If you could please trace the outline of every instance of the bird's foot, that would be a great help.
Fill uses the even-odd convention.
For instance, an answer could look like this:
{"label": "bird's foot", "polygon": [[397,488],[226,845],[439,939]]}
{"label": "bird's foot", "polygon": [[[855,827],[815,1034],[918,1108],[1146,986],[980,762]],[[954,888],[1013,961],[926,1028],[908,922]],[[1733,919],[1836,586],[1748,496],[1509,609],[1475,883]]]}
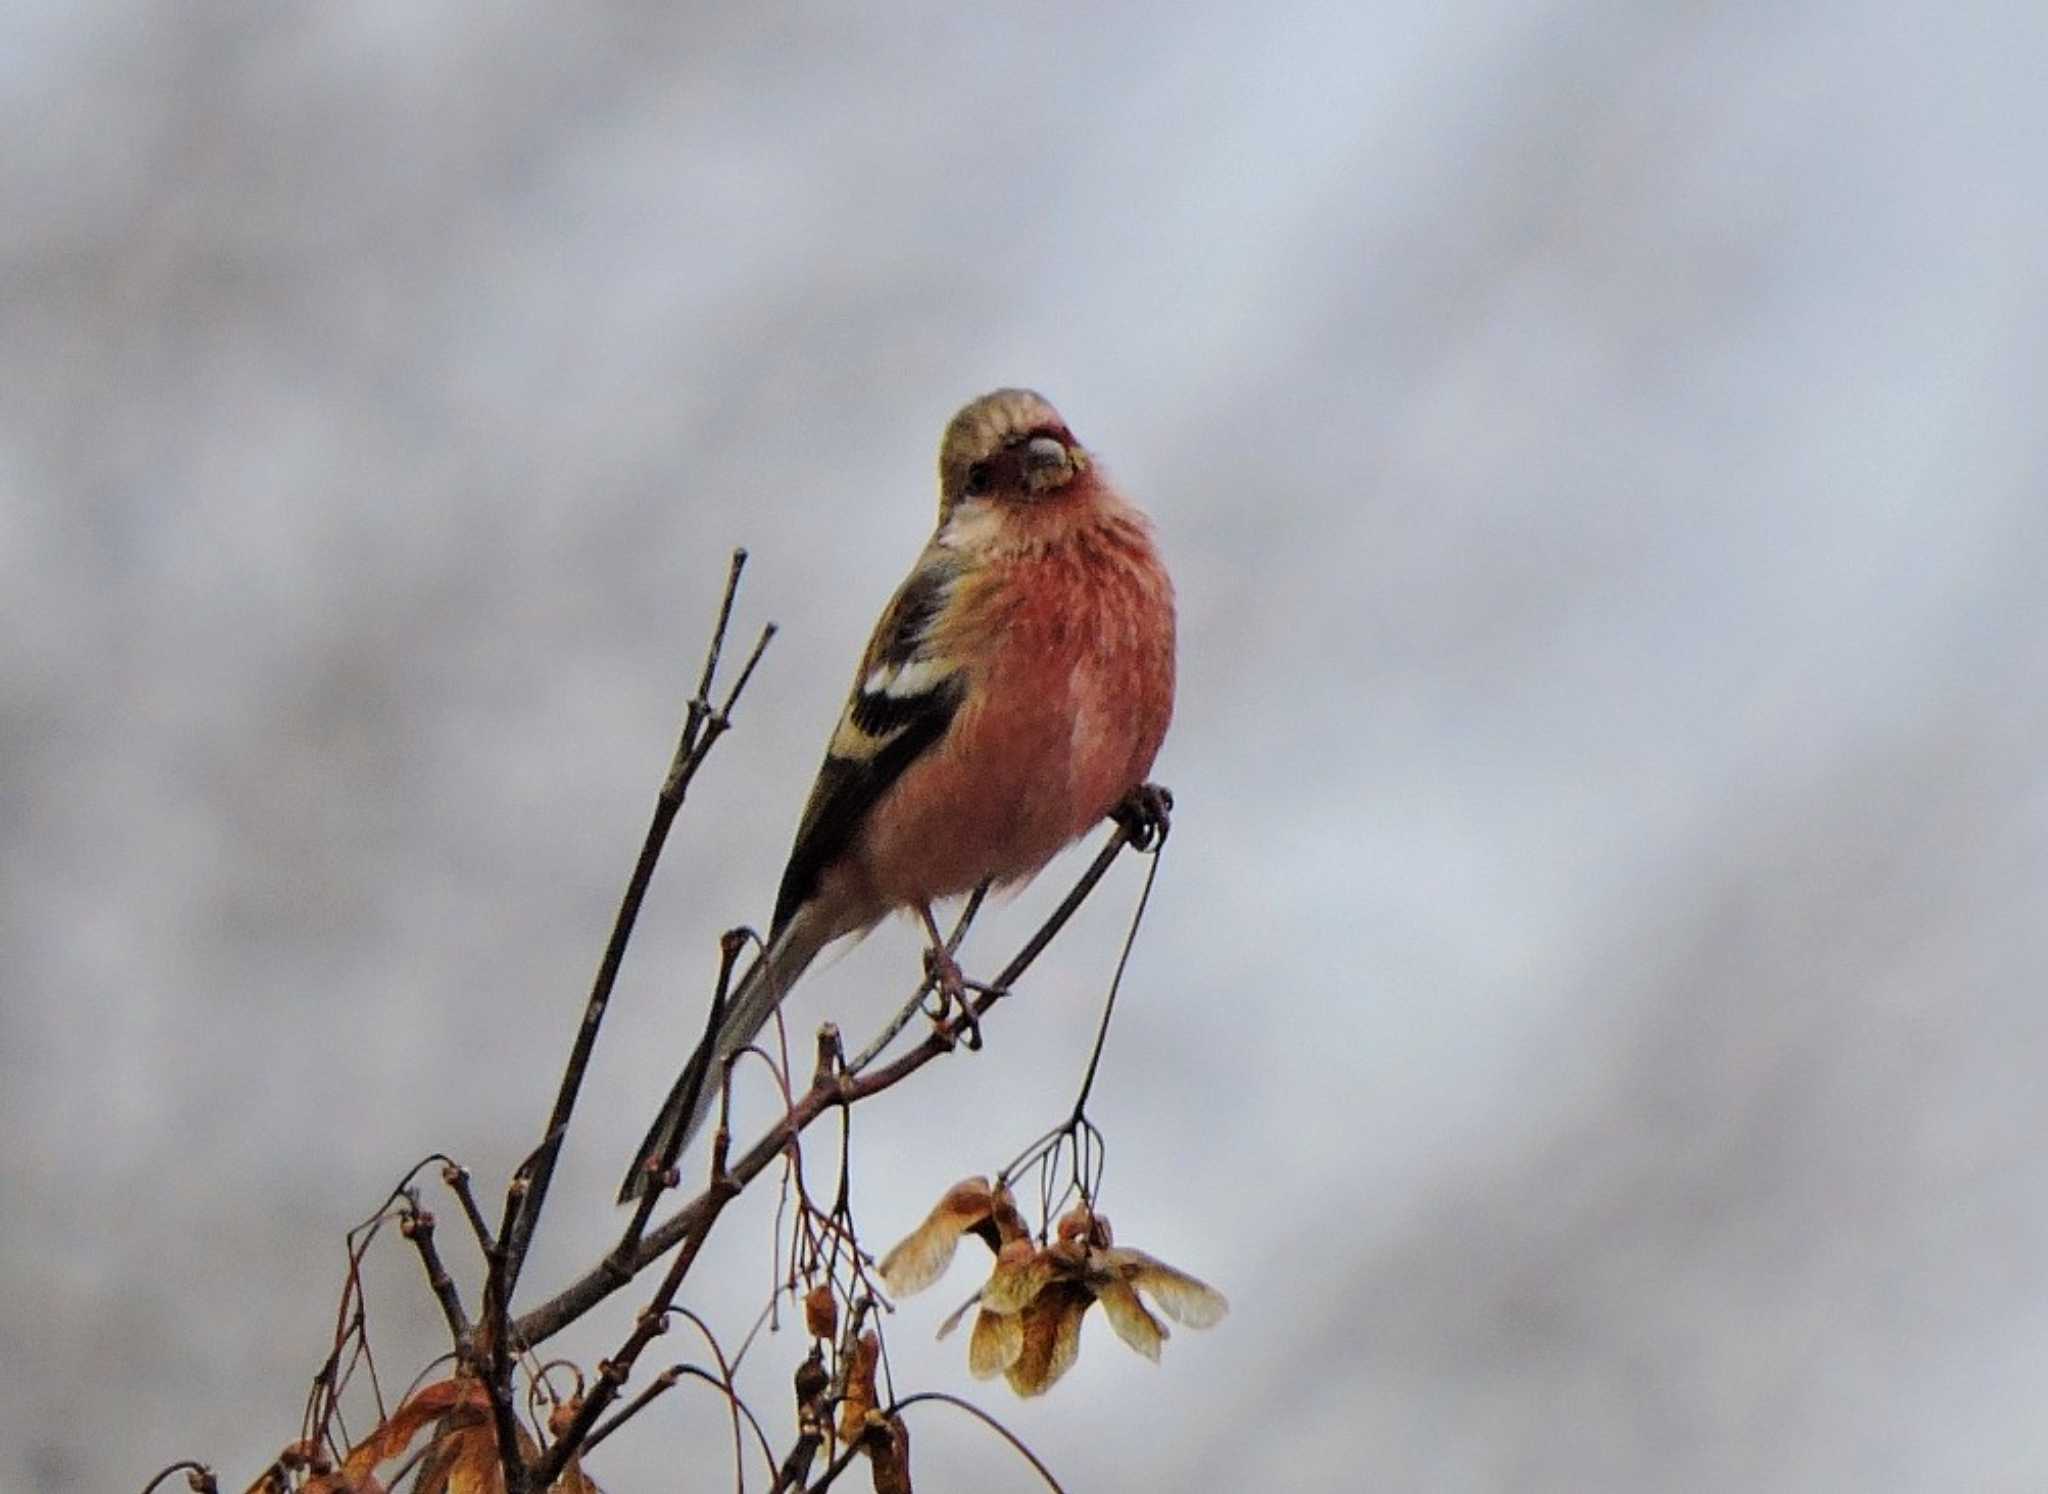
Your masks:
{"label": "bird's foot", "polygon": [[928,1013],[937,1031],[950,1043],[954,1037],[954,1014],[957,1007],[968,1048],[978,1051],[982,1045],[980,1029],[968,992],[969,987],[957,963],[942,946],[932,945],[925,950],[926,977],[931,982],[936,1004]]}
{"label": "bird's foot", "polygon": [[1174,801],[1171,791],[1162,785],[1148,782],[1137,786],[1111,812],[1111,816],[1124,831],[1132,846],[1142,852],[1163,841],[1169,832]]}

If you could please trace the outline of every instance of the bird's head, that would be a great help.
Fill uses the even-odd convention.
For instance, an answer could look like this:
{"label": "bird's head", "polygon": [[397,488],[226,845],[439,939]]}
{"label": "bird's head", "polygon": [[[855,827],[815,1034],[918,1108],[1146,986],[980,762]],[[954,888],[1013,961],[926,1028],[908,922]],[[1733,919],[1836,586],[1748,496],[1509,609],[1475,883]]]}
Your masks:
{"label": "bird's head", "polygon": [[941,514],[948,514],[959,502],[985,499],[1000,502],[1033,502],[1061,492],[1090,469],[1090,456],[1071,434],[1057,410],[1036,392],[1006,388],[981,397],[964,406],[948,425],[941,443],[939,462]]}

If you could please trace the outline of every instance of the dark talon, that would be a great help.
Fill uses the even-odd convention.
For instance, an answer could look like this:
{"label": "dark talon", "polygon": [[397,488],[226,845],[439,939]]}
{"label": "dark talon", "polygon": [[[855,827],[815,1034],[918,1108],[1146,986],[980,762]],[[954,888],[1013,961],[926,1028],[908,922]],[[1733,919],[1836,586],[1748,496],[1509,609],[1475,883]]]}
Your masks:
{"label": "dark talon", "polygon": [[1111,813],[1111,817],[1120,825],[1133,847],[1141,851],[1149,849],[1157,842],[1163,842],[1170,830],[1173,795],[1165,786],[1146,782],[1133,789]]}

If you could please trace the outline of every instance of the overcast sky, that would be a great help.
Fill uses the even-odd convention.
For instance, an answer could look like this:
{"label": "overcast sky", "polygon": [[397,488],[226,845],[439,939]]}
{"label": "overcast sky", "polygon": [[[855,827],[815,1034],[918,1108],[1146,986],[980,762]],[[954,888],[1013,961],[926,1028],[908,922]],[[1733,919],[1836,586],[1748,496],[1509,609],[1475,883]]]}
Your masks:
{"label": "overcast sky", "polygon": [[[1182,598],[1181,709],[1158,769],[1181,809],[1093,1107],[1112,1147],[1104,1206],[1120,1235],[1226,1290],[1233,1315],[1145,1364],[1090,1320],[1075,1373],[1041,1402],[973,1382],[936,1323],[976,1282],[966,1263],[888,1324],[898,1385],[974,1395],[1080,1489],[2037,1489],[2048,1482],[2048,696],[2046,12],[2034,4],[1507,4],[895,8],[225,3],[16,0],[0,37],[0,1360],[0,1489],[121,1491],[189,1455],[241,1488],[290,1437],[331,1331],[345,1232],[421,1153],[445,1148],[494,1185],[533,1142],[688,692],[731,545],[753,550],[737,626],[783,628],[656,881],[527,1281],[544,1293],[602,1248],[618,1173],[696,1028],[720,928],[766,918],[787,841],[865,631],[927,533],[937,433],[962,399],[1003,383],[1039,387],[1156,519]],[[1068,1104],[1139,871],[1122,867],[972,1054],[863,1112],[853,1201],[869,1245],[885,1246],[960,1175],[993,1170]],[[592,1465],[609,1490],[730,1487],[717,1404],[687,1391]],[[895,922],[806,983],[790,1014],[869,1032],[918,966],[915,930]],[[688,1296],[736,1340],[766,1297],[767,1198],[723,1227]],[[914,1418],[920,1488],[1029,1489],[1029,1471],[963,1417]],[[440,1335],[414,1262],[395,1241],[371,1274],[379,1367],[402,1383]],[[993,916],[969,949],[986,974],[1033,923],[1078,859]],[[754,1403],[785,1446],[796,1332],[754,1346]],[[561,1346],[591,1362],[626,1333],[625,1301]]]}

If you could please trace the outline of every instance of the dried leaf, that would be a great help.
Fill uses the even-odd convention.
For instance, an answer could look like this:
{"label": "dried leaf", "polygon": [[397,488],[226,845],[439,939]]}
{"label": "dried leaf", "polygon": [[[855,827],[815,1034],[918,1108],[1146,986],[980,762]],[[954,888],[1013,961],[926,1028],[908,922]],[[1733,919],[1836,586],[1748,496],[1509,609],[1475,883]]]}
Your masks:
{"label": "dried leaf", "polygon": [[[403,1455],[424,1428],[434,1425],[433,1440],[424,1453],[413,1486],[417,1494],[502,1494],[503,1482],[487,1393],[481,1382],[469,1377],[453,1377],[420,1388],[350,1450],[340,1470],[308,1480],[303,1494],[384,1494],[384,1486],[375,1476],[376,1468]],[[599,1494],[573,1458],[553,1486],[557,1494]],[[577,1407],[573,1401],[557,1407],[549,1420],[557,1434]],[[518,1436],[523,1456],[536,1456],[537,1447],[522,1427]]]}
{"label": "dried leaf", "polygon": [[1023,1352],[1025,1343],[1023,1319],[1018,1314],[999,1313],[984,1308],[978,1315],[970,1338],[968,1364],[971,1374],[978,1379],[988,1379],[1011,1368]]}
{"label": "dried leaf", "polygon": [[1080,1204],[1068,1212],[1058,1223],[1056,1237],[1061,1243],[1078,1242],[1098,1249],[1110,1246],[1113,1238],[1107,1217],[1095,1212],[1087,1204]]}
{"label": "dried leaf", "polygon": [[480,1423],[464,1428],[453,1436],[455,1450],[446,1481],[446,1494],[503,1494],[504,1482],[495,1433],[488,1424]]}
{"label": "dried leaf", "polygon": [[1056,1258],[1049,1253],[1036,1250],[1027,1239],[1006,1244],[999,1255],[990,1279],[982,1290],[982,1303],[988,1310],[1000,1313],[1019,1313],[1034,1300],[1056,1274]]}
{"label": "dried leaf", "polygon": [[340,1472],[344,1488],[367,1488],[364,1482],[376,1467],[403,1454],[421,1429],[461,1406],[488,1407],[484,1386],[472,1378],[451,1378],[422,1387],[349,1452]]}
{"label": "dried leaf", "polygon": [[[547,1427],[551,1439],[560,1438],[568,1431],[582,1411],[584,1398],[580,1392],[555,1404],[548,1414]],[[553,1487],[555,1494],[596,1494],[596,1485],[584,1475],[577,1458],[571,1457],[565,1464]]]}
{"label": "dried leaf", "polygon": [[909,1436],[906,1424],[899,1415],[891,1415],[871,1432],[864,1446],[871,1461],[872,1486],[877,1494],[912,1494],[909,1466]]}
{"label": "dried leaf", "polygon": [[1158,1362],[1167,1331],[1145,1307],[1132,1287],[1123,1281],[1112,1278],[1099,1286],[1096,1294],[1113,1329],[1126,1344],[1149,1359]]}
{"label": "dried leaf", "polygon": [[1030,1232],[1008,1186],[1003,1184],[993,1191],[988,1219],[973,1227],[974,1232],[986,1243],[992,1252],[999,1252],[1003,1246],[1017,1240],[1028,1239]]}
{"label": "dried leaf", "polygon": [[807,1293],[804,1300],[806,1329],[813,1338],[830,1341],[836,1337],[838,1319],[836,1298],[829,1282],[820,1282]]}
{"label": "dried leaf", "polygon": [[547,1430],[551,1439],[561,1437],[570,1428],[581,1411],[583,1398],[579,1393],[552,1405],[547,1418]]}
{"label": "dried leaf", "polygon": [[846,1374],[846,1388],[839,1407],[838,1431],[841,1441],[850,1445],[859,1442],[866,1431],[868,1418],[877,1406],[876,1374],[879,1357],[879,1337],[873,1330],[862,1332],[857,1342]]}
{"label": "dried leaf", "polygon": [[1228,1302],[1222,1293],[1198,1279],[1143,1252],[1129,1249],[1112,1249],[1100,1253],[1101,1263],[1150,1297],[1174,1321],[1196,1329],[1212,1327],[1228,1313]]}
{"label": "dried leaf", "polygon": [[972,1306],[980,1305],[969,1348],[969,1370],[981,1379],[1002,1371],[1016,1394],[1041,1395],[1063,1376],[1078,1356],[1080,1330],[1088,1306],[1099,1299],[1115,1333],[1131,1348],[1156,1362],[1169,1333],[1153,1309],[1188,1327],[1205,1328],[1219,1322],[1229,1309],[1226,1299],[1212,1287],[1142,1251],[1115,1247],[1109,1220],[1084,1203],[1060,1218],[1053,1241],[1040,1249],[1027,1236],[1003,1243],[989,1281],[940,1328],[942,1339]]}
{"label": "dried leaf", "polygon": [[1078,1357],[1078,1341],[1082,1317],[1093,1298],[1084,1288],[1070,1282],[1055,1282],[1039,1294],[1021,1317],[1023,1340],[1021,1352],[1005,1373],[1012,1390],[1023,1397],[1043,1394],[1066,1373]]}
{"label": "dried leaf", "polygon": [[494,1431],[487,1414],[468,1409],[451,1415],[441,1424],[421,1463],[413,1494],[503,1494],[504,1486]]}
{"label": "dried leaf", "polygon": [[994,1200],[989,1181],[977,1175],[951,1187],[923,1222],[884,1256],[877,1271],[890,1292],[905,1297],[926,1288],[938,1279],[950,1264],[962,1233],[989,1219]]}

